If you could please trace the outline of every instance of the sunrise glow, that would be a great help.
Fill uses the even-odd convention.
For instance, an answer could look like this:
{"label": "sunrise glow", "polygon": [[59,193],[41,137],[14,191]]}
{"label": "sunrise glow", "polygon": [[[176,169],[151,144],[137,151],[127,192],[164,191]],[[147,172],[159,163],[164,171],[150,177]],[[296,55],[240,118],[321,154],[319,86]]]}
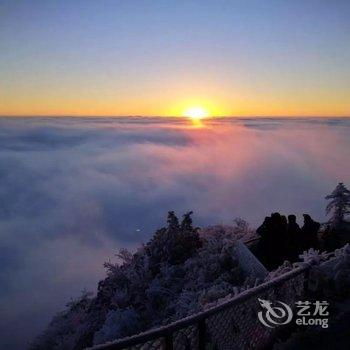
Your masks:
{"label": "sunrise glow", "polygon": [[205,118],[209,116],[209,112],[205,109],[201,107],[191,107],[186,110],[185,109],[184,116],[185,116],[193,120],[200,120]]}

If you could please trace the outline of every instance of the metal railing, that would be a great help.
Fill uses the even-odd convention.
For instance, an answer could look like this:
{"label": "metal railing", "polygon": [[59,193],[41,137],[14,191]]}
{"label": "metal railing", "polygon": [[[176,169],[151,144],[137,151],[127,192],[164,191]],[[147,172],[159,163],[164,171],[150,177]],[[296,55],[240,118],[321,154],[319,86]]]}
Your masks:
{"label": "metal railing", "polygon": [[217,349],[224,350],[247,349],[258,349],[269,343],[273,335],[273,329],[267,328],[258,321],[257,313],[260,309],[258,298],[265,299],[270,301],[279,300],[291,305],[303,294],[305,281],[309,266],[305,265],[284,274],[272,280],[245,291],[225,302],[199,313],[161,327],[149,330],[140,334],[92,347],[91,350],[118,350],[122,349],[139,350],[154,350],[158,349],[167,350]]}

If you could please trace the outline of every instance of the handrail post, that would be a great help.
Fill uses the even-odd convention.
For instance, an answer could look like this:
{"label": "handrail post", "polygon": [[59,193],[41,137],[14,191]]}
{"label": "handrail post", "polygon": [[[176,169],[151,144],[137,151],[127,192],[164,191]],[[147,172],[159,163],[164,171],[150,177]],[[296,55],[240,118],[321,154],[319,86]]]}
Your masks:
{"label": "handrail post", "polygon": [[205,317],[198,322],[198,349],[201,350],[205,350],[206,336],[206,328]]}
{"label": "handrail post", "polygon": [[164,350],[173,350],[173,338],[172,333],[168,333],[167,335],[166,333],[165,340],[165,346]]}

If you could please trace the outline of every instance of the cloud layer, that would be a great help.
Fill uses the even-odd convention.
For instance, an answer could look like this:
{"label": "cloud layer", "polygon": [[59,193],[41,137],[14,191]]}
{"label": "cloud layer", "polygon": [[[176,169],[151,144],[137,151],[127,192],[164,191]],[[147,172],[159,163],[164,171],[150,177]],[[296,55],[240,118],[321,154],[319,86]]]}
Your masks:
{"label": "cloud layer", "polygon": [[[324,221],[325,196],[340,181],[350,184],[349,139],[350,121],[343,119],[229,119],[208,121],[203,127],[196,127],[181,119],[135,118],[102,119],[56,118],[1,118],[0,123],[0,265],[0,303],[5,306],[0,318],[1,348],[18,349],[44,327],[54,313],[63,308],[65,302],[85,287],[92,290],[103,275],[102,262],[110,258],[119,247],[134,247],[147,240],[157,227],[162,226],[167,210],[175,210],[179,213],[194,209],[196,224],[203,225],[229,221],[240,215],[256,225],[269,213],[276,210],[299,215],[306,211],[320,221]],[[15,339],[7,334],[15,331],[17,335]]]}

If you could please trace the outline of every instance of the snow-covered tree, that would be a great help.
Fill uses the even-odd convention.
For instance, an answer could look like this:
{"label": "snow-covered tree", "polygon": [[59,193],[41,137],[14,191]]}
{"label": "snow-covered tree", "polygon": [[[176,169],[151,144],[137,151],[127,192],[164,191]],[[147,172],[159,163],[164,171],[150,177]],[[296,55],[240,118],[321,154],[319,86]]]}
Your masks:
{"label": "snow-covered tree", "polygon": [[233,226],[214,226],[202,229],[193,226],[191,212],[186,213],[180,222],[174,212],[169,212],[166,226],[157,231],[149,242],[133,253],[123,249],[116,254],[118,263],[106,262],[107,277],[99,283],[96,297],[92,298],[85,294],[75,301],[69,303],[67,309],[56,316],[45,331],[33,344],[32,350],[74,350],[126,336],[174,321],[204,309],[221,299],[234,294],[244,283],[244,277],[233,249],[237,240],[245,236],[251,236],[252,232],[247,223],[241,219],[235,220]]}
{"label": "snow-covered tree", "polygon": [[346,215],[350,213],[350,192],[343,183],[339,183],[330,195],[327,195],[325,198],[330,201],[326,208],[326,214],[332,214],[331,218],[329,222],[333,225],[338,225],[343,222]]}

